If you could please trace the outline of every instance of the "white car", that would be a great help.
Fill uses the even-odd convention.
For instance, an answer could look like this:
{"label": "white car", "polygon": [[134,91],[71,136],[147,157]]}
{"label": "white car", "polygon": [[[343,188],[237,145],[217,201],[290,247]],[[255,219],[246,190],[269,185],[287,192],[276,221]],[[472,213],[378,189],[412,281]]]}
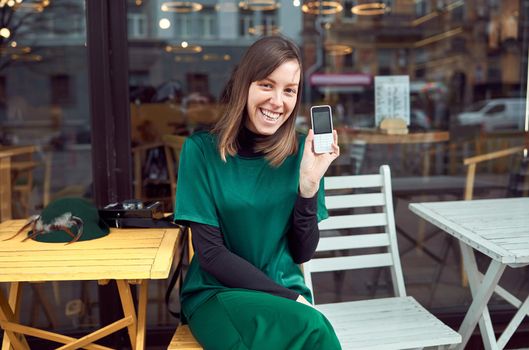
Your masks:
{"label": "white car", "polygon": [[525,100],[521,98],[502,98],[498,99],[494,99],[481,101],[474,104],[469,107],[457,116],[458,123],[463,126],[476,125],[480,125],[484,131],[507,130],[523,130],[525,119]]}

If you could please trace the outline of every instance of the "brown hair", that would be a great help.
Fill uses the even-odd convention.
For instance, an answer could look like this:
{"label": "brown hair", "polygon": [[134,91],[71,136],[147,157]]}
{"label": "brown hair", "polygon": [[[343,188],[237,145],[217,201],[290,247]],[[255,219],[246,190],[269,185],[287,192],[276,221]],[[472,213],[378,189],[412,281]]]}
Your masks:
{"label": "brown hair", "polygon": [[303,81],[303,73],[300,50],[291,40],[281,36],[262,37],[249,47],[239,64],[234,70],[223,92],[222,99],[225,109],[212,131],[218,135],[218,147],[221,158],[226,162],[226,154],[233,156],[237,153],[237,135],[248,117],[246,108],[249,88],[252,83],[266,78],[283,63],[293,60],[297,61],[300,67],[300,79],[295,106],[286,122],[272,135],[256,146],[256,150],[264,152],[268,161],[274,166],[279,166],[288,156],[296,153],[298,148],[295,127],[295,120],[300,104]]}

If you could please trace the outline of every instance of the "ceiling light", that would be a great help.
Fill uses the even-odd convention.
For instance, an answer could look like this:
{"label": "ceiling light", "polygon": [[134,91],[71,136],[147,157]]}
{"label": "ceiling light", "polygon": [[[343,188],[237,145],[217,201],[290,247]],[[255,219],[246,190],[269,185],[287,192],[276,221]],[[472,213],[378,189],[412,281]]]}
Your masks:
{"label": "ceiling light", "polygon": [[202,52],[203,48],[199,45],[191,45],[188,43],[184,41],[179,45],[166,45],[165,50],[166,52],[171,53],[198,53]]}
{"label": "ceiling light", "polygon": [[166,18],[161,18],[159,22],[159,27],[162,29],[166,29],[170,28],[171,24],[170,20]]}
{"label": "ceiling light", "polygon": [[18,10],[21,10],[39,12],[43,12],[44,8],[49,6],[50,4],[50,0],[39,0],[41,1],[31,2],[31,3],[19,1],[15,1],[16,3],[16,7],[14,7]]}
{"label": "ceiling light", "polygon": [[227,61],[231,60],[231,56],[228,54],[220,55],[222,54],[209,53],[211,54],[204,54],[201,58],[205,61]]}
{"label": "ceiling light", "polygon": [[387,12],[389,12],[390,8],[386,4],[377,2],[372,2],[374,3],[367,3],[356,5],[351,8],[351,12],[356,15],[361,16],[368,16],[381,15]]}
{"label": "ceiling light", "polygon": [[317,15],[319,14],[326,15],[339,13],[343,10],[343,6],[337,1],[310,1],[302,6],[302,11],[305,13]]}
{"label": "ceiling light", "polygon": [[193,56],[175,56],[174,58],[175,62],[188,62],[186,63],[196,62],[197,59]]}
{"label": "ceiling light", "polygon": [[202,4],[195,2],[170,1],[172,2],[166,2],[162,3],[161,8],[162,12],[169,12],[184,13],[197,12],[201,10],[202,10],[203,6]]}
{"label": "ceiling light", "polygon": [[293,0],[293,6],[295,7],[299,7],[301,5],[300,0]]}
{"label": "ceiling light", "polygon": [[9,47],[4,47],[0,48],[0,56],[4,56],[16,54],[17,55],[23,55],[28,54],[31,52],[31,48],[26,46],[27,47],[17,47],[17,45]]}
{"label": "ceiling light", "polygon": [[346,55],[352,53],[353,50],[351,46],[342,44],[326,44],[325,47],[325,52],[330,55],[333,56],[339,56]]}
{"label": "ceiling light", "polygon": [[9,38],[11,34],[10,30],[8,28],[4,27],[0,29],[0,36],[4,38]]}
{"label": "ceiling light", "polygon": [[39,62],[43,60],[43,58],[41,55],[33,54],[24,54],[26,55],[13,54],[12,56],[11,54],[11,59],[15,61],[30,62]]}
{"label": "ceiling light", "polygon": [[239,2],[239,7],[244,10],[257,11],[269,11],[277,9],[280,5],[279,3],[274,0],[246,0],[248,1],[243,1]]}
{"label": "ceiling light", "polygon": [[280,28],[276,26],[270,25],[257,25],[252,27],[248,28],[248,33],[252,35],[262,35],[269,34],[276,35],[280,33]]}

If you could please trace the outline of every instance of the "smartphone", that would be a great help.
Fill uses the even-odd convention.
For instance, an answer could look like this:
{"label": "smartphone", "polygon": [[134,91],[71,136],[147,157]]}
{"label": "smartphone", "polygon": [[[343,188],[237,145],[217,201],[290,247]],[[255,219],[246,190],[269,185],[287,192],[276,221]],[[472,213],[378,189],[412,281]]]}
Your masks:
{"label": "smartphone", "polygon": [[314,153],[327,153],[332,152],[333,136],[332,111],[330,105],[323,105],[319,106],[312,106],[310,110],[312,127],[314,134]]}

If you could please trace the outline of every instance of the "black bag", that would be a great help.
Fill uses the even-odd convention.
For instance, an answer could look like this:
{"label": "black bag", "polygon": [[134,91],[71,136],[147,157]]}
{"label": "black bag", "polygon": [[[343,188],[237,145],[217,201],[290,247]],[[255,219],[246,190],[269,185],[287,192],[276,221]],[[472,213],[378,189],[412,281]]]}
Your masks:
{"label": "black bag", "polygon": [[[178,283],[178,292],[180,292],[187,271],[189,266],[189,257],[190,227],[175,223],[173,218],[173,214],[166,216],[159,215],[163,212],[159,202],[142,204],[140,209],[138,206],[139,200],[130,200],[122,203],[117,203],[108,205],[104,208],[99,210],[99,214],[102,219],[106,221],[108,225],[123,228],[180,228],[180,233],[177,239],[175,256],[178,260],[177,264],[169,283],[165,296],[165,301],[168,312],[176,318],[184,322],[181,312],[173,311],[170,307],[170,298],[176,284]],[[134,202],[136,207],[127,207],[128,202]]]}
{"label": "black bag", "polygon": [[189,267],[190,255],[189,249],[191,229],[187,226],[181,226],[180,224],[181,230],[176,244],[177,246],[175,255],[178,260],[178,262],[169,283],[165,296],[165,301],[168,312],[173,316],[181,321],[181,323],[186,323],[186,322],[181,311],[175,311],[170,309],[170,297],[177,284],[176,290],[180,293],[184,279]]}
{"label": "black bag", "polygon": [[135,199],[127,200],[120,203],[114,203],[106,205],[103,209],[99,209],[99,216],[106,222],[109,227],[126,228],[152,228],[175,227],[179,226],[173,220],[173,214],[167,215],[164,214],[163,203],[158,201],[152,202],[145,202]]}

